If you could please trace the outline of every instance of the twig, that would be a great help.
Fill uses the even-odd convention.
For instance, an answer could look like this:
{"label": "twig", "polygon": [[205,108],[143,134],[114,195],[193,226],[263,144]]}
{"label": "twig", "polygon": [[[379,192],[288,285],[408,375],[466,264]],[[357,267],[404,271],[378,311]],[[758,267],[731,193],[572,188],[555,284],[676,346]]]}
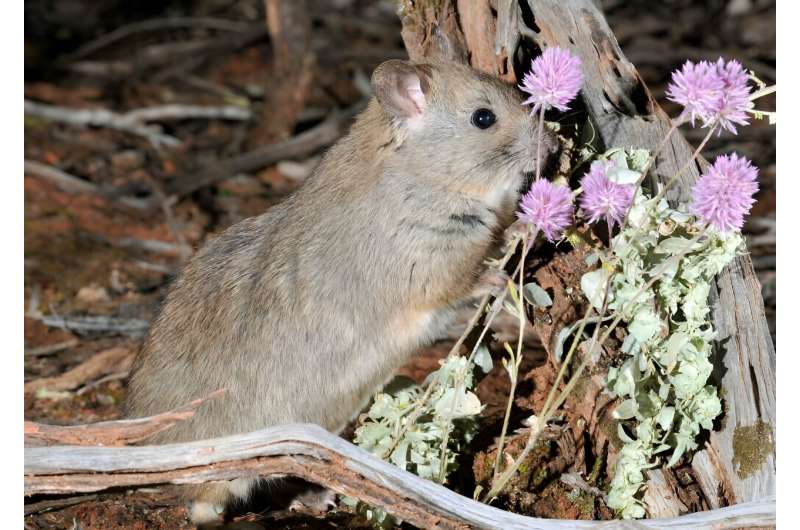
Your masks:
{"label": "twig", "polygon": [[181,144],[177,138],[164,134],[158,127],[146,125],[146,122],[197,119],[250,120],[251,114],[249,110],[232,106],[212,107],[172,104],[133,110],[126,113],[119,113],[104,109],[74,109],[44,104],[25,100],[25,113],[45,119],[82,126],[105,127],[145,137],[156,149],[162,145],[173,146]]}
{"label": "twig", "polygon": [[26,348],[24,352],[25,357],[42,357],[52,355],[66,349],[71,348],[79,344],[78,339],[71,339],[66,341],[30,349]]}
{"label": "twig", "polygon": [[238,173],[250,172],[286,159],[305,157],[317,150],[332,143],[338,139],[351,118],[363,108],[364,103],[362,102],[342,112],[335,112],[323,122],[308,130],[284,141],[258,148],[233,158],[225,160],[202,172],[183,175],[176,180],[168,191],[179,197],[187,195],[201,188],[230,177]]}
{"label": "twig", "polygon": [[24,428],[26,445],[34,441],[46,444],[59,444],[97,446],[120,446],[137,443],[192,417],[200,406],[209,400],[219,398],[225,394],[225,389],[220,389],[203,398],[197,399],[180,408],[145,418],[141,418],[100,422],[91,424],[68,426],[58,426],[26,421]]}
{"label": "twig", "polygon": [[123,115],[125,119],[140,122],[167,121],[191,119],[215,119],[239,121],[248,121],[252,115],[249,109],[237,106],[222,106],[216,107],[176,104],[163,105],[138,109],[128,112]]}
{"label": "twig", "polygon": [[130,370],[125,370],[109,374],[96,380],[81,386],[76,392],[76,396],[81,396],[107,382],[119,380],[127,378],[130,374]]}
{"label": "twig", "polygon": [[97,332],[116,333],[134,336],[142,336],[149,328],[149,322],[141,319],[125,319],[101,316],[69,317],[64,317],[48,315],[43,315],[38,318],[46,325],[80,333],[91,332]]}
{"label": "twig", "polygon": [[[129,447],[80,447],[58,446],[25,448],[25,495],[100,491],[113,487],[141,486],[168,483],[185,484],[234,479],[243,476],[284,474],[302,478],[383,509],[394,516],[420,528],[461,529],[465,528],[519,530],[594,530],[600,528],[619,528],[619,522],[553,520],[522,516],[481,504],[383,461],[363,450],[315,425],[287,425],[218,439],[168,445]],[[630,528],[651,529],[726,529],[775,525],[775,496],[768,496],[760,500],[674,518],[635,521]]]}
{"label": "twig", "polygon": [[86,193],[97,194],[99,190],[98,186],[90,182],[81,179],[65,172],[57,168],[35,161],[26,159],[24,162],[24,170],[25,174],[35,175],[44,179],[54,185],[62,191],[66,193],[75,194]]}
{"label": "twig", "polygon": [[51,510],[64,508],[87,502],[91,502],[98,499],[99,495],[93,494],[64,498],[45,500],[25,505],[24,510],[25,517],[26,516]]}
{"label": "twig", "polygon": [[33,160],[24,160],[24,170],[25,174],[34,175],[45,179],[54,185],[63,192],[73,194],[88,193],[114,200],[129,207],[136,209],[148,209],[150,205],[149,201],[145,200],[128,197],[114,197],[112,193],[104,190],[95,184],[72,175],[52,166],[47,165]]}
{"label": "twig", "polygon": [[108,241],[112,244],[120,247],[147,252],[172,256],[175,255],[181,256],[184,252],[182,245],[158,240],[144,239],[129,237]]}
{"label": "twig", "polygon": [[60,391],[76,389],[87,382],[115,371],[128,370],[133,360],[132,350],[126,347],[114,347],[96,354],[82,363],[58,376],[35,379],[25,384],[24,393],[34,393],[41,389],[46,389],[52,391]]}
{"label": "twig", "polygon": [[570,487],[575,488],[600,498],[605,502],[607,502],[607,495],[600,489],[589,484],[577,473],[564,473],[558,478],[562,483]]}
{"label": "twig", "polygon": [[25,100],[24,104],[25,114],[39,117],[44,119],[83,126],[95,126],[109,128],[140,136],[146,139],[155,147],[180,145],[180,141],[176,138],[162,133],[159,128],[148,126],[136,121],[126,120],[123,115],[104,109],[73,109],[43,104]]}
{"label": "twig", "polygon": [[233,32],[244,32],[253,28],[253,24],[229,20],[201,17],[168,17],[170,18],[151,19],[122,26],[91,41],[69,56],[68,61],[83,58],[118,41],[138,33],[157,31],[167,29],[194,28]]}
{"label": "twig", "polygon": [[174,69],[177,63],[178,67],[174,72],[180,71],[185,74],[186,70],[180,61],[193,63],[192,59],[199,58],[204,60],[193,65],[202,64],[218,53],[236,49],[259,41],[267,36],[267,29],[261,24],[257,24],[245,32],[223,35],[218,37],[151,45],[138,48],[130,59],[110,61],[78,61],[65,64],[65,68],[70,71],[86,75],[116,79],[130,76],[148,69],[163,67]]}

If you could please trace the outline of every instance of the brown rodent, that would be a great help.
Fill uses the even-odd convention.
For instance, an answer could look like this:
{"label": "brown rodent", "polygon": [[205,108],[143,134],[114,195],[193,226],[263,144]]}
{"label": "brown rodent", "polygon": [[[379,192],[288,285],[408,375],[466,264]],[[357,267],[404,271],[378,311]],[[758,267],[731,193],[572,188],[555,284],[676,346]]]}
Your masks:
{"label": "brown rodent", "polygon": [[[371,76],[375,96],[344,138],[331,148],[302,187],[284,201],[258,217],[247,219],[225,230],[199,250],[172,287],[132,370],[128,415],[145,416],[176,408],[223,387],[227,394],[204,405],[193,418],[161,433],[156,444],[223,436],[285,423],[310,422],[339,433],[415,350],[441,336],[459,309],[474,302],[474,290],[485,267],[483,262],[514,218],[519,197],[535,168],[537,126],[514,87],[456,63],[415,64],[394,59],[379,66]],[[217,518],[230,500],[247,496],[254,480],[242,479],[196,489],[191,514],[197,524]],[[548,133],[541,153],[551,152],[555,142]]]}

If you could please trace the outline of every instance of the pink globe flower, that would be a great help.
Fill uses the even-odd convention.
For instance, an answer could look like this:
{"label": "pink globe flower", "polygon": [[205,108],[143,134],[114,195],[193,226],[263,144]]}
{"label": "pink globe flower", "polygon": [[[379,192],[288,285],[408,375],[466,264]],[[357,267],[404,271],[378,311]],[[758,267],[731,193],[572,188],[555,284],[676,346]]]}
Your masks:
{"label": "pink globe flower", "polygon": [[553,107],[563,112],[570,109],[567,104],[576,97],[583,83],[583,78],[580,59],[568,50],[557,47],[548,48],[533,61],[531,69],[524,77],[520,89],[531,95],[523,104],[533,104],[532,113],[536,113],[541,108],[547,109]]}
{"label": "pink globe flower", "polygon": [[739,230],[743,227],[745,215],[749,212],[755,201],[753,197],[758,190],[757,177],[758,169],[745,158],[732,154],[717,157],[713,165],[698,179],[693,188],[691,210],[699,219],[723,232]]}
{"label": "pink globe flower", "polygon": [[689,119],[694,127],[696,119],[699,118],[706,122],[714,115],[714,106],[723,88],[723,82],[716,70],[707,60],[696,64],[688,60],[680,69],[673,72],[671,82],[667,87],[666,94],[668,99],[685,107],[680,118]]}
{"label": "pink globe flower", "polygon": [[621,224],[633,199],[635,187],[629,184],[619,184],[611,180],[608,175],[609,171],[617,166],[616,162],[599,160],[592,163],[589,172],[579,181],[582,188],[580,200],[580,206],[588,217],[587,222],[594,223],[601,219],[605,219],[610,228],[615,224]]}
{"label": "pink globe flower", "polygon": [[535,229],[541,231],[550,242],[560,238],[565,230],[572,224],[574,209],[571,190],[567,187],[562,185],[557,185],[545,179],[539,179],[533,183],[530,189],[523,197],[520,206],[522,212],[517,214],[521,220],[532,225]]}
{"label": "pink globe flower", "polygon": [[751,105],[750,99],[751,90],[748,85],[749,77],[738,61],[732,60],[727,62],[721,58],[714,64],[704,61],[696,64],[688,60],[679,70],[674,71],[671,82],[668,86],[666,93],[668,99],[685,107],[679,118],[689,120],[694,125],[697,118],[701,119],[704,127],[715,128],[719,134],[724,129],[736,134],[736,125],[747,125],[749,121],[747,112]]}
{"label": "pink globe flower", "polygon": [[734,60],[726,62],[720,57],[714,67],[719,78],[724,86],[716,96],[711,108],[712,113],[711,122],[704,126],[712,126],[716,124],[720,127],[719,133],[723,128],[736,135],[736,128],[734,124],[745,125],[749,124],[749,117],[747,111],[751,106],[750,98],[751,90],[748,84],[749,76],[738,61]]}

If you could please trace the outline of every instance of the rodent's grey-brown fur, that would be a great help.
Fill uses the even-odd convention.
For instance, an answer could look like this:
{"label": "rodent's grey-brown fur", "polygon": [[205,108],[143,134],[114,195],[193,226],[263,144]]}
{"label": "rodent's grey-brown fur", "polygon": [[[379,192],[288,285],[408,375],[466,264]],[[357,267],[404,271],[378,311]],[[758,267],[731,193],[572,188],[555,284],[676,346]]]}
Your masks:
{"label": "rodent's grey-brown fur", "polygon": [[[289,422],[312,422],[338,433],[417,348],[440,338],[458,309],[470,301],[488,254],[497,244],[503,229],[511,223],[527,175],[535,169],[536,125],[514,87],[458,64],[413,65],[402,61],[388,61],[372,74],[376,96],[355,122],[349,134],[332,147],[303,186],[281,204],[227,229],[198,251],[172,287],[133,368],[128,404],[129,416],[146,416],[178,407],[223,387],[227,394],[202,406],[193,418],[159,434],[155,444],[222,436]],[[229,484],[206,485],[196,493],[197,500],[224,506],[231,495]],[[492,109],[497,123],[485,131],[471,124],[471,114],[478,108]],[[552,150],[553,140],[546,137],[542,154]]]}

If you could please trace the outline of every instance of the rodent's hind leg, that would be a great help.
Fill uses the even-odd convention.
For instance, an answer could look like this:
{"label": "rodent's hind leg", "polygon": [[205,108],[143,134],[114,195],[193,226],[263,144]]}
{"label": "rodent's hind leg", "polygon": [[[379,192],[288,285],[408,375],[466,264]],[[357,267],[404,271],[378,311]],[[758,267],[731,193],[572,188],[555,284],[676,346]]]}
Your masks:
{"label": "rodent's hind leg", "polygon": [[236,501],[243,502],[248,500],[255,486],[258,482],[259,478],[239,478],[231,481],[212,482],[207,484],[192,487],[189,491],[190,502],[189,509],[189,516],[192,522],[202,528],[209,528],[218,527],[224,523],[226,513],[230,504]]}
{"label": "rodent's hind leg", "polygon": [[335,492],[323,487],[315,485],[311,485],[307,490],[302,492],[292,499],[289,508],[292,511],[303,511],[326,512],[336,507],[336,496]]}
{"label": "rodent's hind leg", "polygon": [[222,525],[224,522],[225,512],[231,497],[230,487],[228,482],[211,482],[211,483],[190,487],[187,493],[190,500],[188,509],[191,522],[201,528],[211,528]]}

